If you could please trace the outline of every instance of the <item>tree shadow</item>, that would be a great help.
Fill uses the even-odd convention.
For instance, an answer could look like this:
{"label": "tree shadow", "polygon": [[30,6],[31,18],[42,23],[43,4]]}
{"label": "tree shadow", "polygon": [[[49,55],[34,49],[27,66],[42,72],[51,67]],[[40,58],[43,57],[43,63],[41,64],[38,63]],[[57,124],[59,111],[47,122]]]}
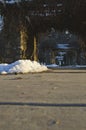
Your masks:
{"label": "tree shadow", "polygon": [[24,105],[28,106],[41,107],[86,107],[86,103],[45,103],[39,102],[41,103],[37,102],[0,102],[0,105],[4,105],[17,106],[26,106]]}

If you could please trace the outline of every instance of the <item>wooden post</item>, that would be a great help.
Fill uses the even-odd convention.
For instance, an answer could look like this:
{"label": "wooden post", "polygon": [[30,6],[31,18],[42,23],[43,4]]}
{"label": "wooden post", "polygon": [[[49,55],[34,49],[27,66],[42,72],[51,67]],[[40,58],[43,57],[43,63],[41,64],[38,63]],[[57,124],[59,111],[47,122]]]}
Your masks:
{"label": "wooden post", "polygon": [[37,45],[36,36],[34,36],[34,61],[37,61]]}
{"label": "wooden post", "polygon": [[20,31],[21,46],[22,56],[23,59],[26,59],[26,54],[27,44],[27,40],[28,36],[27,35],[27,31],[25,27],[22,27]]}

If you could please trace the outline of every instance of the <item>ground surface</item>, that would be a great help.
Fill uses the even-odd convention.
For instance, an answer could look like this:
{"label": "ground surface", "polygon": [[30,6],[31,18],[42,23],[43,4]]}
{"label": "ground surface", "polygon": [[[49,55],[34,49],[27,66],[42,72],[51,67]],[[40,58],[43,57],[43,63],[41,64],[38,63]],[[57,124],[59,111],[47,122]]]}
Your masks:
{"label": "ground surface", "polygon": [[[86,130],[86,70],[52,70],[52,71],[41,73],[26,74],[22,75],[23,74],[13,75],[0,75],[0,130]],[[69,106],[66,105],[69,104]]]}

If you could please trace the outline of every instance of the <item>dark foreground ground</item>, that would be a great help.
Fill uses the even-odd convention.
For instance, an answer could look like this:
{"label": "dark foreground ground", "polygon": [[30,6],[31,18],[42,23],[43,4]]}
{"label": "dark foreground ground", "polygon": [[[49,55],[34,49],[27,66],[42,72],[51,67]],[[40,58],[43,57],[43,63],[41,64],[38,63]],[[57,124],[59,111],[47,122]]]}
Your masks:
{"label": "dark foreground ground", "polygon": [[48,72],[38,73],[36,73],[12,75],[0,75],[0,130],[86,130],[86,70],[52,70]]}

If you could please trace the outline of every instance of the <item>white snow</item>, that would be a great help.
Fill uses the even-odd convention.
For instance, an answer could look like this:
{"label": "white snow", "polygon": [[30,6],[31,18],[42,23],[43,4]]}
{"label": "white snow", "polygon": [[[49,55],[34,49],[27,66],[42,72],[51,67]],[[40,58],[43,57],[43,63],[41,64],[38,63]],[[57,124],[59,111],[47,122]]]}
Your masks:
{"label": "white snow", "polygon": [[46,67],[55,68],[60,66],[56,64],[49,64],[51,65],[46,65],[48,66]]}
{"label": "white snow", "polygon": [[41,66],[38,62],[29,60],[19,60],[17,61],[16,61],[10,64],[0,64],[0,74],[6,74],[19,73],[23,73],[36,72],[41,72],[49,70],[48,69],[46,66],[42,65]]}
{"label": "white snow", "polygon": [[82,68],[86,69],[86,65],[72,65],[62,66],[55,64],[51,64],[46,66],[49,68],[54,68],[59,69],[57,68],[69,69],[67,68],[74,69],[80,69],[80,68],[84,69]]}

